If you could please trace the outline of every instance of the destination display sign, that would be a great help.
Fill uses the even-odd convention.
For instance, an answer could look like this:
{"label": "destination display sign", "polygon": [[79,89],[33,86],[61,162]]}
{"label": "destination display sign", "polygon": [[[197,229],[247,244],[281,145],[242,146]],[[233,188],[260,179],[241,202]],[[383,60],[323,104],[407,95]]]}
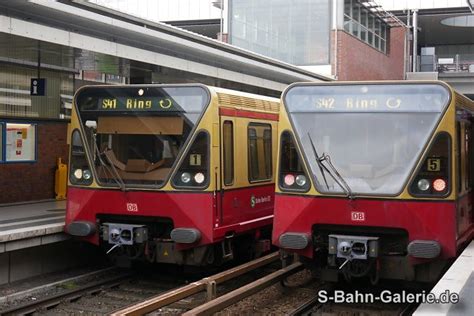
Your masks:
{"label": "destination display sign", "polygon": [[171,98],[157,97],[136,98],[128,97],[117,97],[115,98],[98,98],[96,110],[103,111],[171,111],[182,111],[181,107]]}
{"label": "destination display sign", "polygon": [[285,96],[285,104],[290,112],[294,113],[303,112],[433,112],[437,113],[442,112],[449,102],[449,91],[443,86],[435,84],[416,84],[410,85],[406,84],[394,85],[373,85],[331,85],[309,86],[295,86],[290,89]]}
{"label": "destination display sign", "polygon": [[125,86],[127,87],[88,87],[81,90],[76,97],[76,102],[80,112],[87,112],[91,114],[94,112],[108,112],[112,113],[127,112],[175,112],[200,113],[209,102],[209,95],[203,87],[186,86],[176,87],[141,87]]}

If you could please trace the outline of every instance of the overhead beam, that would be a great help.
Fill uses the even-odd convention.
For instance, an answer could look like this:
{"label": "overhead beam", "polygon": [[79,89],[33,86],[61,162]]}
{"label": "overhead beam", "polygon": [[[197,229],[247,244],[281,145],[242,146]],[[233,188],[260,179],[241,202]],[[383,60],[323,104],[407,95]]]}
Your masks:
{"label": "overhead beam", "polygon": [[0,15],[0,31],[9,34],[80,49],[118,57],[166,67],[207,76],[219,79],[231,81],[278,91],[282,91],[288,84],[279,82],[257,77],[196,62],[172,56],[146,50],[77,33],[64,30],[14,18]]}

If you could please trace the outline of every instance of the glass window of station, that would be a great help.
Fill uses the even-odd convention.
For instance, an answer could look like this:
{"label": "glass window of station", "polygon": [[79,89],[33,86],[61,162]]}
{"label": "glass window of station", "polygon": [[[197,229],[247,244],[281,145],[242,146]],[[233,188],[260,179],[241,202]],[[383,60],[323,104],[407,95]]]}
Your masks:
{"label": "glass window of station", "polygon": [[299,66],[325,64],[329,64],[330,34],[330,0],[299,0],[294,4],[285,0],[262,1],[258,0],[229,1],[230,21],[229,38],[230,44],[270,57]]}
{"label": "glass window of station", "polygon": [[378,50],[384,53],[387,53],[387,48],[389,27],[386,23],[375,15],[356,0],[344,0],[344,30],[348,33],[373,47]]}

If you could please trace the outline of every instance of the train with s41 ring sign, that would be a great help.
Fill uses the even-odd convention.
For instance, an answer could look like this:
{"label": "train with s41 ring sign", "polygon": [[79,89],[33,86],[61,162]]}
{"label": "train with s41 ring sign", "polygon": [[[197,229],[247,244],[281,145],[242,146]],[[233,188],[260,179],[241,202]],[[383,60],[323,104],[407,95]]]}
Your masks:
{"label": "train with s41 ring sign", "polygon": [[75,95],[71,121],[70,136],[69,183],[67,199],[66,232],[93,244],[99,245],[121,265],[129,264],[132,259],[187,265],[219,264],[236,256],[256,256],[270,249],[274,199],[274,161],[276,157],[277,124],[279,115],[279,99],[206,86],[185,84],[177,85],[90,86],[81,88]]}
{"label": "train with s41 ring sign", "polygon": [[474,234],[473,216],[473,130],[472,126],[474,103],[443,82],[362,82],[308,83],[294,84],[287,88],[283,96],[284,110],[280,113],[278,158],[273,243],[288,252],[300,254],[304,261],[323,279],[336,281],[342,276],[348,280],[365,277],[375,283],[381,278],[387,278],[430,282],[436,280],[447,262],[457,256],[463,246],[472,239]]}

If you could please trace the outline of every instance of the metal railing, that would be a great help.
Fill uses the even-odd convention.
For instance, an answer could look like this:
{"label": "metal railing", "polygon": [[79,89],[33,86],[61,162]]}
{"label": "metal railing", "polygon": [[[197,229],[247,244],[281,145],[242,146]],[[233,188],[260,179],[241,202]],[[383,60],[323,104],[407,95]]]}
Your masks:
{"label": "metal railing", "polygon": [[440,73],[470,73],[474,74],[474,54],[457,54],[453,56],[437,56],[436,70]]}

